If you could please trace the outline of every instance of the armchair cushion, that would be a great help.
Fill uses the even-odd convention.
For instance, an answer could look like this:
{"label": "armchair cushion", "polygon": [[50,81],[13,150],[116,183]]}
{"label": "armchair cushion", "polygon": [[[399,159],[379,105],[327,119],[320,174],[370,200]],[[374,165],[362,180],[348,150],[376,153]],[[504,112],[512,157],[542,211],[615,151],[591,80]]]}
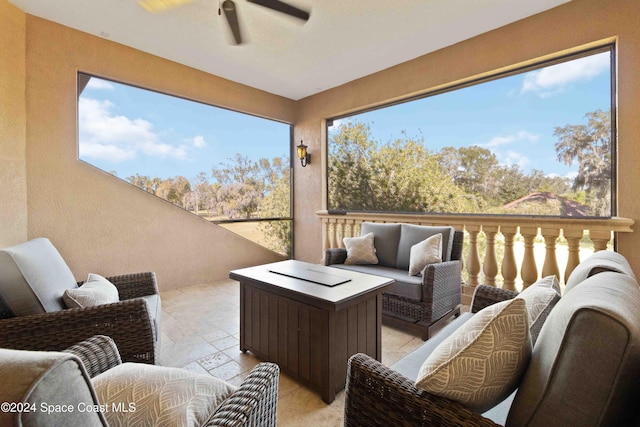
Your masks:
{"label": "armchair cushion", "polygon": [[605,271],[611,271],[625,274],[636,280],[636,278],[626,258],[617,252],[602,250],[594,253],[578,265],[572,272],[565,285],[565,294],[582,282],[593,275]]}
{"label": "armchair cushion", "polygon": [[411,247],[416,244],[421,242],[426,239],[437,234],[442,234],[442,261],[447,261],[451,260],[451,255],[455,228],[447,226],[442,227],[430,226],[422,226],[410,224],[401,224],[401,231],[396,262],[396,268],[408,271],[410,263],[410,255]]}
{"label": "armchair cushion", "polygon": [[523,299],[514,299],[489,306],[478,313],[441,343],[425,361],[419,370],[416,386],[437,395],[455,400],[477,412],[483,412],[499,403],[516,388],[522,375],[525,371],[531,354],[531,344],[528,327],[526,305]]}
{"label": "armchair cushion", "polygon": [[369,233],[373,233],[375,237],[374,240],[374,245],[376,249],[376,253],[379,261],[379,265],[389,267],[395,268],[398,250],[398,245],[400,238],[401,224],[375,223],[364,222],[361,226],[361,235],[365,235]]}
{"label": "armchair cushion", "polygon": [[66,289],[63,294],[63,300],[68,308],[82,308],[111,303],[119,301],[119,296],[117,288],[105,278],[96,274],[90,273],[87,279],[81,287],[74,289]]}
{"label": "armchair cushion", "polygon": [[[2,383],[0,390],[0,402],[14,402],[25,406],[30,410],[18,412],[0,411],[0,425],[8,425],[35,426],[40,425],[63,426],[108,426],[101,412],[91,411],[80,411],[79,408],[90,408],[100,405],[82,363],[78,358],[70,354],[54,352],[41,352],[5,349],[0,349],[0,376]],[[67,411],[55,408],[61,408],[63,404]],[[53,406],[51,411],[45,410]]]}
{"label": "armchair cushion", "polygon": [[426,265],[434,263],[438,263],[442,262],[442,234],[439,233],[424,240],[423,241],[412,246],[410,252],[409,276],[414,276],[420,274]]}
{"label": "armchair cushion", "polygon": [[224,401],[235,391],[236,387],[211,376],[193,373],[182,369],[135,363],[123,363],[93,378],[92,382],[100,402],[109,406],[114,405],[124,410],[110,410],[105,415],[110,425],[149,425],[194,426],[204,425],[207,420]]}
{"label": "armchair cushion", "polygon": [[47,238],[37,238],[12,247],[0,249],[0,297],[14,316],[21,316],[61,310],[65,308],[62,298],[63,293],[67,289],[77,288],[77,284],[71,271],[60,254]]}

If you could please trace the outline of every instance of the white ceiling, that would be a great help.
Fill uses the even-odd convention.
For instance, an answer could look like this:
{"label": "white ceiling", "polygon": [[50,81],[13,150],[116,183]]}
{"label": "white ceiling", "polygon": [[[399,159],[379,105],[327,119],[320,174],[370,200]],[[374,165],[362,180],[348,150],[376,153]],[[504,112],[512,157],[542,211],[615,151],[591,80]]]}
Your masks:
{"label": "white ceiling", "polygon": [[152,14],[141,8],[135,0],[8,0],[28,13],[217,75],[241,83],[292,99],[297,100],[392,66],[565,3],[570,0],[285,0],[290,4],[312,12],[307,23],[243,0],[235,0],[245,44],[235,46],[224,16],[218,16],[218,0],[197,0],[161,13]]}

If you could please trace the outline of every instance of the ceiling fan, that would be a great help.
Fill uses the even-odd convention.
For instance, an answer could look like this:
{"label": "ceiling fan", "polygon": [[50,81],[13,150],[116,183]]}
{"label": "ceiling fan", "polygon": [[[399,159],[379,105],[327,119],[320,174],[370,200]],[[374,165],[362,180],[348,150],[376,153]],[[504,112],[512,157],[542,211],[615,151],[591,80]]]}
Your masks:
{"label": "ceiling fan", "polygon": [[[309,19],[310,13],[306,11],[279,0],[247,0],[247,1],[305,21]],[[235,2],[232,0],[224,0],[219,6],[218,13],[220,16],[223,12],[233,35],[235,41],[238,45],[242,43],[242,38],[238,19],[238,15]],[[140,6],[150,12],[154,13],[164,11],[181,5],[190,3],[195,0],[138,0]]]}

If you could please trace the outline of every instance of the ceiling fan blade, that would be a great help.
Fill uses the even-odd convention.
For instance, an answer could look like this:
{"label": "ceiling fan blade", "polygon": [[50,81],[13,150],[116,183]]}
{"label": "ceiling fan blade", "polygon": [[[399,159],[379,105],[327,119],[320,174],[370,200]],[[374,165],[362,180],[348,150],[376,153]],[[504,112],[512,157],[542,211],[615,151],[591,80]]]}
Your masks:
{"label": "ceiling fan blade", "polygon": [[185,4],[191,3],[194,0],[139,0],[138,2],[140,6],[150,12],[155,13],[164,11]]}
{"label": "ceiling fan blade", "polygon": [[231,0],[225,0],[222,4],[222,8],[229,25],[234,37],[236,44],[240,44],[242,43],[236,7],[234,2]]}
{"label": "ceiling fan blade", "polygon": [[309,13],[296,7],[290,5],[279,0],[248,0],[249,2],[260,5],[279,12],[287,14],[306,21],[309,19],[310,15]]}

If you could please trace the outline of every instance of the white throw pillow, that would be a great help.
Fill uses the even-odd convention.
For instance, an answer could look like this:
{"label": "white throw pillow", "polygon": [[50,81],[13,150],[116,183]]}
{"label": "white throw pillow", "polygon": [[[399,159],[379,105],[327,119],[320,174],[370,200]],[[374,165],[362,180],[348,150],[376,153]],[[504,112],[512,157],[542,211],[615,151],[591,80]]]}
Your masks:
{"label": "white throw pillow", "polygon": [[442,396],[459,402],[476,412],[482,413],[499,403],[517,387],[530,359],[531,348],[525,300],[515,298],[492,305],[478,312],[445,340],[436,347],[421,367],[416,382],[416,386],[438,396]]}
{"label": "white throw pillow", "polygon": [[410,250],[410,256],[409,275],[414,276],[422,272],[422,271],[427,265],[442,262],[442,234],[438,233],[412,246]]}
{"label": "white throw pillow", "polygon": [[204,425],[207,420],[224,401],[235,391],[236,387],[209,375],[197,374],[183,369],[136,363],[123,363],[95,377],[91,380],[100,403],[110,408],[104,414],[109,424],[113,426],[174,426],[187,427]]}
{"label": "white throw pillow", "polygon": [[344,263],[348,265],[359,264],[378,264],[378,260],[374,244],[374,233],[369,233],[363,236],[351,238],[344,238],[343,240],[347,253],[347,258]]}
{"label": "white throw pillow", "polygon": [[560,299],[560,286],[555,274],[541,279],[524,289],[517,297],[525,300],[528,314],[529,328],[533,346],[534,346],[543,325],[553,308]]}
{"label": "white throw pillow", "polygon": [[64,290],[63,299],[68,308],[82,308],[111,303],[119,301],[119,294],[117,288],[109,281],[105,278],[96,274],[90,273],[84,284],[78,288]]}

